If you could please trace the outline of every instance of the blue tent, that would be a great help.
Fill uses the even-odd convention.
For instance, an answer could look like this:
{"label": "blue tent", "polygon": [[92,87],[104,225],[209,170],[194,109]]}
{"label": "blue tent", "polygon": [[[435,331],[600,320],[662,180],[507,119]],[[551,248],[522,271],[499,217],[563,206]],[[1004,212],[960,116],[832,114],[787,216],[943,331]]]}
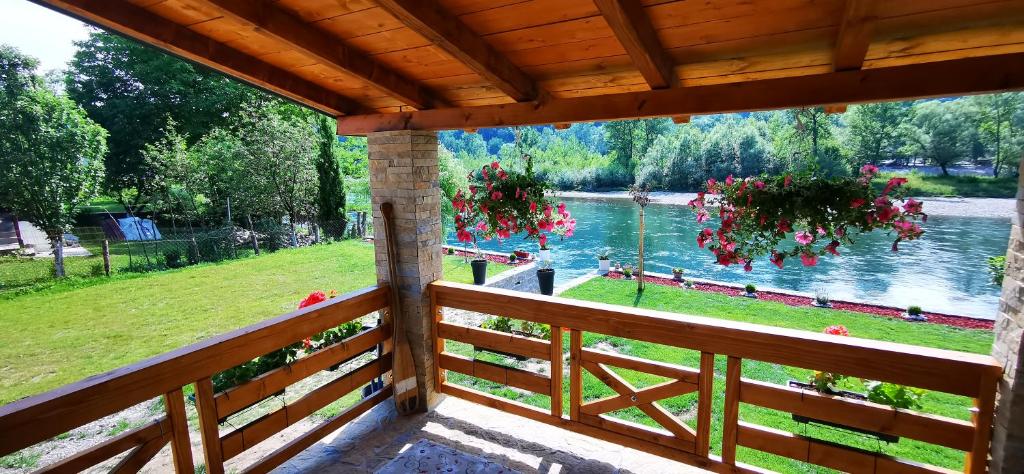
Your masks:
{"label": "blue tent", "polygon": [[162,236],[152,220],[148,219],[141,219],[137,217],[125,217],[117,220],[120,229],[123,234],[126,241],[149,241],[162,239]]}

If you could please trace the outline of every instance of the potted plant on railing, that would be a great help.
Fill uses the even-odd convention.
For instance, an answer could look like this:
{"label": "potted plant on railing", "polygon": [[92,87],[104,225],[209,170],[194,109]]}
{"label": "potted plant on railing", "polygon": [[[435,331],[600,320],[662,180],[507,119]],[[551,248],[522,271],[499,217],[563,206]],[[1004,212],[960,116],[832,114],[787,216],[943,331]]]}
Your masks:
{"label": "potted plant on railing", "polygon": [[683,268],[675,267],[672,270],[673,280],[678,282],[682,282],[683,278],[684,270]]}
{"label": "potted plant on railing", "polygon": [[573,237],[576,223],[563,202],[555,206],[547,196],[550,186],[535,176],[532,167],[532,157],[524,154],[525,168],[523,172],[504,170],[497,160],[468,175],[469,184],[468,192],[458,191],[452,200],[455,211],[456,234],[459,241],[476,245],[480,236],[486,240],[493,238],[501,240],[508,239],[513,234],[525,232],[527,240],[536,238],[541,249],[540,260],[551,261],[547,251],[548,233],[564,238]]}
{"label": "potted plant on railing", "polygon": [[543,260],[538,264],[538,268],[536,271],[541,294],[549,296],[553,294],[555,270],[552,267],[551,260]]}
{"label": "potted plant on railing", "polygon": [[758,297],[756,293],[757,289],[755,285],[751,284],[746,284],[744,288],[745,293],[742,296],[749,298],[757,299]]}
{"label": "potted plant on railing", "polygon": [[[549,325],[541,323],[537,323],[529,321],[516,321],[508,317],[500,316],[493,316],[484,321],[480,326],[481,328],[527,337],[538,339],[550,340],[551,336],[551,330]],[[474,345],[474,352],[484,351],[504,356],[513,358],[520,361],[526,361],[528,357],[518,354],[510,353]]]}
{"label": "potted plant on railing", "polygon": [[852,242],[856,234],[880,230],[895,236],[891,249],[897,252],[899,242],[918,239],[924,232],[918,222],[925,222],[927,217],[922,211],[922,203],[911,198],[904,201],[901,186],[908,181],[904,178],[891,178],[881,192],[871,186],[871,181],[878,171],[874,165],[864,165],[858,177],[838,178],[821,178],[810,173],[772,177],[734,179],[731,175],[722,183],[710,178],[705,192],[701,192],[688,204],[695,212],[698,223],[707,222],[710,217],[708,195],[714,196],[721,222],[718,229],[705,228],[699,231],[696,239],[700,248],[707,248],[721,265],[741,264],[746,271],[751,271],[754,258],[769,254],[771,263],[782,268],[786,258],[799,256],[804,266],[816,266],[819,257],[826,254],[839,255],[839,246]]}
{"label": "potted plant on railing", "polygon": [[923,315],[922,307],[915,305],[910,305],[907,309],[904,315],[904,318],[909,321],[918,322],[922,322],[927,321],[927,317]]}
{"label": "potted plant on railing", "polygon": [[610,254],[609,249],[605,249],[598,253],[597,257],[599,266],[599,273],[603,274],[607,274],[610,269]]}

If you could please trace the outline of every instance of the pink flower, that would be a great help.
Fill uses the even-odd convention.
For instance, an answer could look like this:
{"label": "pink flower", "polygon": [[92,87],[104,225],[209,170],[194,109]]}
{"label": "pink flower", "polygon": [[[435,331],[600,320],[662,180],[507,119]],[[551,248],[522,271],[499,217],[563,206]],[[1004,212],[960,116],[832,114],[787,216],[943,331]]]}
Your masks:
{"label": "pink flower", "polygon": [[840,238],[844,236],[845,234],[845,229],[842,227],[838,227],[834,232],[835,236]]}
{"label": "pink flower", "polygon": [[879,170],[878,167],[872,164],[866,164],[860,168],[860,173],[865,176],[870,177],[878,173]]}
{"label": "pink flower", "polygon": [[747,260],[743,268],[745,272],[751,272],[752,270],[752,262],[751,260]]}
{"label": "pink flower", "polygon": [[714,178],[711,178],[707,180],[707,188],[709,192],[716,186],[717,182]]}
{"label": "pink flower", "polygon": [[504,180],[508,178],[508,174],[503,170],[499,170],[498,173],[498,177],[500,180]]}
{"label": "pink flower", "polygon": [[558,209],[558,213],[564,216],[567,214],[566,211],[566,206],[564,202],[558,204],[557,209]]}
{"label": "pink flower", "polygon": [[491,168],[495,170],[499,169],[500,165],[498,161],[493,161],[490,166],[491,166]]}
{"label": "pink flower", "polygon": [[502,199],[503,195],[500,191],[494,191],[491,195],[491,199],[494,200],[498,200]]}
{"label": "pink flower", "polygon": [[817,228],[817,232],[819,236],[823,236],[826,235],[827,232],[823,227],[819,226]]}
{"label": "pink flower", "polygon": [[471,186],[469,187],[471,195],[475,195],[477,192],[477,187],[475,186]]}
{"label": "pink flower", "polygon": [[814,240],[814,236],[810,233],[806,231],[801,231],[796,233],[794,237],[797,242],[802,245],[806,245],[812,243]]}
{"label": "pink flower", "polygon": [[792,182],[793,179],[792,176],[787,174],[784,179],[784,187],[788,187]]}
{"label": "pink flower", "polygon": [[785,255],[773,250],[770,259],[771,263],[775,264],[779,269],[783,269],[783,263]]}
{"label": "pink flower", "polygon": [[488,167],[487,166],[483,166],[482,169],[482,173],[484,180],[489,179]]}
{"label": "pink flower", "polygon": [[841,336],[849,336],[849,331],[842,325],[833,325],[826,328],[823,332],[826,334]]}
{"label": "pink flower", "polygon": [[818,256],[815,254],[807,252],[801,253],[801,260],[804,266],[815,266],[818,260]]}
{"label": "pink flower", "polygon": [[882,193],[882,195],[888,194],[891,190],[904,184],[908,181],[906,178],[902,178],[894,177],[889,180],[887,184]]}
{"label": "pink flower", "polygon": [[529,205],[529,209],[531,213],[535,213],[537,210],[537,204],[535,201],[531,201]]}
{"label": "pink flower", "polygon": [[511,234],[510,230],[504,229],[499,229],[497,230],[496,231],[496,236],[500,239],[506,239],[510,238]]}
{"label": "pink flower", "polygon": [[712,240],[713,231],[709,228],[705,228],[698,234],[697,239],[698,246],[701,248],[704,248],[706,244]]}
{"label": "pink flower", "polygon": [[544,209],[544,213],[545,217],[550,218],[551,218],[553,209],[550,205],[546,205]]}
{"label": "pink flower", "polygon": [[482,232],[486,232],[488,227],[486,221],[480,220],[476,226],[476,230]]}
{"label": "pink flower", "polygon": [[912,198],[909,198],[904,205],[903,208],[905,212],[913,214],[917,214],[922,212],[922,205],[924,204]]}
{"label": "pink flower", "polygon": [[538,238],[539,243],[541,247],[547,246],[546,245],[547,239],[547,235],[545,234],[540,234]]}
{"label": "pink flower", "polygon": [[833,255],[838,256],[840,255],[837,249],[841,242],[834,240],[828,244],[825,248],[825,250]]}
{"label": "pink flower", "polygon": [[696,219],[698,223],[703,223],[710,219],[708,218],[710,217],[708,211],[704,209],[702,209],[697,212]]}
{"label": "pink flower", "polygon": [[472,237],[471,233],[463,229],[464,230],[461,230],[457,231],[457,237],[460,242],[463,242],[468,243],[472,241]]}
{"label": "pink flower", "polygon": [[734,183],[734,179],[732,175],[730,175],[732,174],[728,175],[725,181],[725,184],[728,186],[732,186]]}
{"label": "pink flower", "polygon": [[754,183],[754,187],[759,190],[763,189],[765,188],[765,184],[763,181],[759,180]]}

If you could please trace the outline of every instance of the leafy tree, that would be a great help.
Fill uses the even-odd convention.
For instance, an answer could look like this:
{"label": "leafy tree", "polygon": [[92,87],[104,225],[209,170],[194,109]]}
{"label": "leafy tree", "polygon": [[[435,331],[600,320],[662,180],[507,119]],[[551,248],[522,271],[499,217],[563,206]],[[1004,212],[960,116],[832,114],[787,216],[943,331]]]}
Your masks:
{"label": "leafy tree", "polygon": [[1018,93],[1002,93],[997,94],[974,96],[964,100],[969,102],[979,119],[979,134],[985,147],[991,150],[993,161],[993,177],[999,177],[1002,171],[1007,165],[1013,155],[1019,156],[1020,126],[1014,122],[1014,113],[1024,106],[1024,94]]}
{"label": "leafy tree", "polygon": [[318,154],[316,162],[316,167],[318,179],[317,196],[317,205],[318,217],[322,227],[327,234],[335,238],[343,237],[346,226],[346,202],[345,189],[339,166],[334,150],[338,142],[336,130],[333,120],[324,115],[317,114],[316,119],[318,138]]}
{"label": "leafy tree", "polygon": [[913,126],[906,129],[910,142],[910,149],[930,162],[940,167],[944,175],[948,175],[948,167],[966,158],[969,152],[967,135],[965,131],[969,128],[961,101],[925,101],[915,105]]}
{"label": "leafy tree", "polygon": [[187,144],[187,137],[179,133],[174,119],[169,119],[163,130],[163,136],[153,143],[145,145],[142,154],[153,175],[151,204],[154,210],[170,214],[174,222],[176,217],[183,217],[191,233],[193,222],[200,220],[208,213],[210,201],[205,194],[210,185],[200,162],[204,157],[195,153],[191,153]]}
{"label": "leafy tree", "polygon": [[40,227],[53,245],[55,275],[64,277],[63,252],[63,233],[68,231],[79,206],[96,196],[103,173],[103,157],[106,152],[106,131],[88,118],[85,112],[67,97],[57,95],[43,87],[41,79],[35,74],[36,61],[21,54],[13,48],[0,48],[0,88],[3,92],[0,102],[0,180],[0,201],[18,215]]}
{"label": "leafy tree", "polygon": [[822,107],[794,109],[790,112],[793,118],[794,126],[788,140],[792,142],[788,147],[794,159],[793,165],[797,169],[804,168],[814,170],[822,174],[832,176],[849,174],[849,168],[842,156],[835,132],[839,120],[833,115],[827,114]]}
{"label": "leafy tree", "polygon": [[657,137],[667,132],[671,126],[671,122],[667,119],[653,119],[627,120],[609,122],[604,125],[605,132],[609,150],[614,156],[616,163],[632,175],[637,164]]}
{"label": "leafy tree", "polygon": [[86,40],[76,43],[78,49],[69,66],[66,79],[66,93],[87,111],[90,117],[112,133],[108,141],[110,151],[105,161],[107,171],[105,187],[130,209],[137,208],[153,196],[155,175],[142,154],[146,144],[158,141],[168,117],[179,123],[179,132],[193,140],[198,140],[214,127],[225,124],[242,104],[266,95],[251,88],[157,50],[113,34],[96,31]]}
{"label": "leafy tree", "polygon": [[448,149],[441,146],[438,151],[439,165],[439,182],[441,194],[442,233],[446,235],[455,230],[454,223],[455,210],[452,201],[459,189],[466,189],[468,185],[466,176],[467,171]]}
{"label": "leafy tree", "polygon": [[863,164],[869,163],[877,165],[887,159],[901,157],[901,151],[905,145],[905,136],[900,129],[911,117],[911,109],[906,103],[892,102],[857,105],[851,107],[844,117],[848,127],[848,138],[845,143],[850,149],[855,166],[859,168]]}

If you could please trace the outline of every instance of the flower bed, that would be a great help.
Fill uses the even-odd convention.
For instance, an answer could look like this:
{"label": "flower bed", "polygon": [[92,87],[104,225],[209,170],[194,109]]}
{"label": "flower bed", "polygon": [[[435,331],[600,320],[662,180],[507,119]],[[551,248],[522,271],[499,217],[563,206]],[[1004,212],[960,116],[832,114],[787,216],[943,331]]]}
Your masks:
{"label": "flower bed", "polygon": [[[928,319],[926,323],[943,325],[967,329],[978,329],[993,330],[994,321],[975,318],[937,313],[924,312]],[[832,300],[833,310],[841,310],[864,313],[896,319],[903,319],[903,309],[879,305]],[[771,301],[797,307],[813,305],[814,298],[760,290],[756,293],[761,301]],[[693,290],[722,294],[732,296],[739,296],[744,293],[744,289],[718,284],[694,281]],[[645,276],[643,280],[647,283],[667,286],[678,287],[679,283],[669,278]],[[624,279],[623,273],[612,270],[605,277],[613,279]]]}
{"label": "flower bed", "polygon": [[[526,265],[534,261],[532,259],[518,259],[514,262],[510,262],[508,256],[489,253],[484,253],[485,258],[491,262],[513,266],[519,266]],[[472,258],[476,256],[476,252],[456,249],[452,255],[456,256]]]}

